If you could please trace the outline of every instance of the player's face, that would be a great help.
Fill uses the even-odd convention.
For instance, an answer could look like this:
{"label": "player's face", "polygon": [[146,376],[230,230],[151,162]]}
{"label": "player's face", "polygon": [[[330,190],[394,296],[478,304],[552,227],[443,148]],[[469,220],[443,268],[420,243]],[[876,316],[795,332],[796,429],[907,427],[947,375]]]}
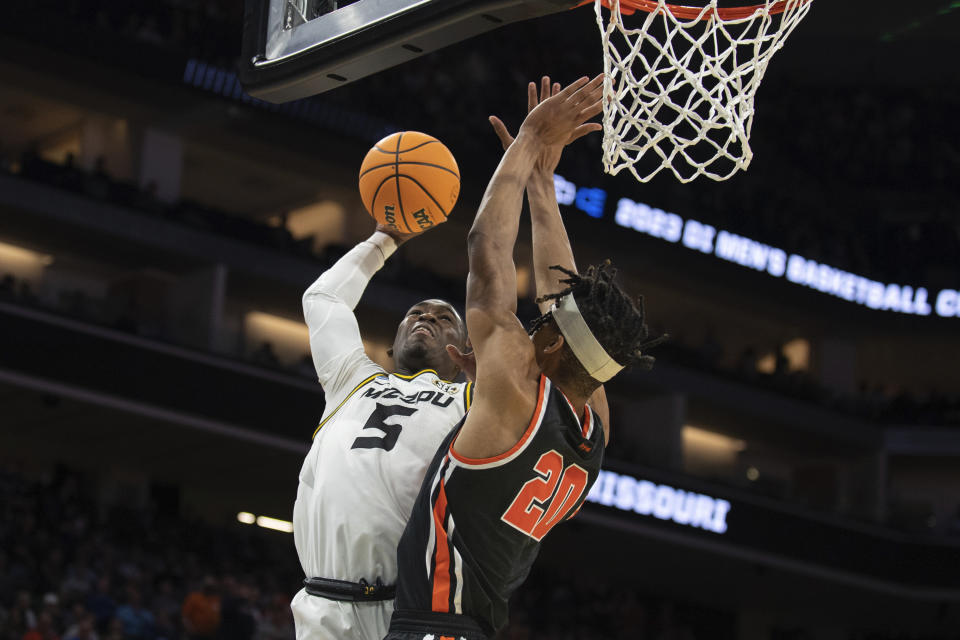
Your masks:
{"label": "player's face", "polygon": [[447,302],[440,300],[426,300],[411,307],[399,325],[393,347],[394,358],[398,370],[413,373],[425,369],[433,369],[443,376],[453,377],[453,366],[446,351],[446,345],[452,344],[463,350],[466,339],[466,332],[461,318],[454,308]]}

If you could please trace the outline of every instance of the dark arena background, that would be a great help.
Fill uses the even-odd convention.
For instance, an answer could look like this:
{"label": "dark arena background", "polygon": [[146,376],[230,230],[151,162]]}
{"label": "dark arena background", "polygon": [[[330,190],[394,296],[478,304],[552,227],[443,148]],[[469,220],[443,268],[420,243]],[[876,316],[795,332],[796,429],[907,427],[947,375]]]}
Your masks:
{"label": "dark arena background", "polygon": [[[389,368],[386,350],[405,308],[424,297],[464,302],[465,234],[501,151],[486,116],[497,113],[514,130],[525,112],[525,83],[547,73],[564,82],[603,70],[593,9],[586,7],[500,28],[319,95],[279,105],[252,99],[237,82],[244,11],[240,1],[36,0],[4,3],[0,25],[0,640],[185,639],[199,600],[219,597],[218,638],[293,639],[289,601],[303,578],[289,530],[299,468],[324,407],[301,314],[301,293],[324,269],[373,229],[356,190],[357,171],[368,147],[391,131],[420,130],[440,138],[457,157],[463,177],[461,198],[449,222],[404,246],[375,278],[357,310],[369,355]],[[652,372],[623,375],[609,385],[613,432],[602,475],[579,516],[547,538],[532,576],[515,596],[505,640],[943,640],[960,638],[960,172],[960,9],[948,0],[862,3],[815,0],[809,15],[774,58],[757,96],[752,165],[726,182],[680,184],[664,173],[648,184],[602,173],[599,134],[567,148],[556,179],[558,198],[580,264],[612,258],[629,290],[644,292],[651,327],[671,334]],[[523,224],[517,254],[520,319],[533,318],[529,225]]]}

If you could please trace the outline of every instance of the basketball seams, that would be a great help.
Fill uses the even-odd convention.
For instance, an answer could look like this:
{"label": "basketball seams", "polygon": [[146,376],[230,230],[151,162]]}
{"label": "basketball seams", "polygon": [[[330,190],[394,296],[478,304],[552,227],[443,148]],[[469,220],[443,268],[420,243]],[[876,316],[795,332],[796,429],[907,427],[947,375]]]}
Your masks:
{"label": "basketball seams", "polygon": [[443,170],[454,176],[459,180],[460,176],[457,172],[445,166],[433,163],[414,161],[407,161],[401,160],[398,162],[390,162],[383,164],[372,166],[362,172],[359,177],[361,178],[368,173],[374,170],[383,168],[393,166],[398,170],[397,165],[402,165],[407,164],[431,167]]}
{"label": "basketball seams", "polygon": [[[440,142],[439,140],[433,139],[422,142],[406,149],[399,149],[399,139],[398,144],[397,152],[402,154],[411,151],[415,150],[427,145]],[[392,151],[387,153],[393,153]]]}
{"label": "basketball seams", "polygon": [[448,213],[432,194],[429,190],[424,187],[416,178],[405,174],[397,174],[398,184],[398,192],[399,190],[399,178],[405,178],[417,185],[420,190],[430,198],[437,206],[446,220],[449,216]]}
{"label": "basketball seams", "polygon": [[388,176],[382,180],[377,186],[375,190],[368,209],[371,210],[375,210],[376,206],[377,197],[381,189],[387,182],[396,177],[395,176]]}
{"label": "basketball seams", "polygon": [[[390,155],[394,155],[399,147],[399,137],[396,142],[395,149],[393,150],[389,150],[381,148],[378,143],[374,145],[374,148],[382,153]],[[383,139],[379,142],[384,142],[387,138]],[[402,138],[402,132],[400,136]],[[388,138],[391,137],[393,136],[388,136]]]}
{"label": "basketball seams", "polygon": [[396,189],[397,201],[401,217],[405,226],[407,227],[407,233],[411,233],[413,232],[412,228],[408,222],[404,210],[399,180],[399,168],[400,146],[403,136],[402,131],[397,138],[397,151],[395,152],[394,175],[396,182]]}
{"label": "basketball seams", "polygon": [[[449,214],[439,200],[425,185],[442,190],[451,189],[450,195],[456,200],[461,178],[456,161],[442,142],[424,133],[412,131],[400,131],[385,138],[373,146],[365,158],[359,176],[361,194],[372,194],[368,210],[376,220],[392,218],[392,225],[397,231],[408,233],[426,230],[421,226],[428,223],[431,227],[448,219]],[[412,186],[403,187],[400,177],[406,178]],[[443,170],[441,174],[431,173],[430,169]],[[426,149],[432,142],[440,145]],[[403,149],[404,139],[410,147]],[[405,164],[411,166],[405,170],[400,167]],[[393,179],[392,191],[387,185]],[[405,154],[411,156],[409,160],[405,160]]]}

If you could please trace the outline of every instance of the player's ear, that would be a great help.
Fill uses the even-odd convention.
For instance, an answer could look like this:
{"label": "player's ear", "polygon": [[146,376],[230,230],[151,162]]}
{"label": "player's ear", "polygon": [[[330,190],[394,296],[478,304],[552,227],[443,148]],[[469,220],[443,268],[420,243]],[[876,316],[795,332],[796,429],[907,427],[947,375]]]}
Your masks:
{"label": "player's ear", "polygon": [[388,356],[389,357],[393,358],[394,352],[393,347],[389,347],[386,352]]}
{"label": "player's ear", "polygon": [[557,331],[554,331],[543,348],[543,352],[546,354],[552,354],[560,351],[565,343],[565,339],[561,332]]}

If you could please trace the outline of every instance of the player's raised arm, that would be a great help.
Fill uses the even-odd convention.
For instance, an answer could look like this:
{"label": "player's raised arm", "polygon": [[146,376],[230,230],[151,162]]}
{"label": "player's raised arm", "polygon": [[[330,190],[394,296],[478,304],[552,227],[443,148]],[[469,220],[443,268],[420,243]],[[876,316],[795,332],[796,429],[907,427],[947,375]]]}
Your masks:
{"label": "player's raised arm", "polygon": [[516,273],[513,256],[525,186],[540,152],[551,145],[565,142],[576,128],[600,112],[601,75],[591,81],[582,78],[540,104],[528,114],[515,140],[506,151],[488,186],[468,238],[469,274],[467,284],[467,325],[476,355],[477,397],[455,444],[459,453],[472,458],[481,458],[501,453],[513,446],[523,431],[536,402],[536,388],[540,373],[532,343],[516,315]]}
{"label": "player's raised arm", "polygon": [[[468,237],[468,250],[470,269],[467,286],[467,323],[478,357],[482,358],[482,343],[496,324],[516,324],[516,271],[512,256],[516,240],[524,190],[537,158],[543,149],[568,140],[572,132],[586,120],[596,115],[600,111],[599,93],[603,76],[590,80],[582,78],[540,104],[529,113],[516,139],[506,151],[487,188]],[[472,313],[477,328],[470,327]]]}
{"label": "player's raised arm", "polygon": [[304,293],[302,299],[304,316],[309,332],[311,353],[320,383],[329,395],[359,375],[370,374],[365,370],[375,367],[365,354],[357,322],[353,312],[370,280],[399,245],[412,236],[378,226],[378,230],[368,239],[358,244],[319,277]]}
{"label": "player's raised arm", "polygon": [[[537,298],[561,291],[566,287],[560,281],[563,273],[550,267],[556,265],[576,272],[576,267],[573,254],[556,199],[554,183],[554,174],[565,146],[589,133],[602,130],[600,123],[585,123],[573,130],[568,138],[562,142],[544,147],[539,154],[526,186],[531,212],[535,290]],[[527,86],[528,114],[540,103],[561,91],[561,84],[552,83],[547,75],[541,81],[538,95],[537,85],[532,82]],[[495,116],[491,116],[490,121],[504,148],[508,148],[514,140],[501,120]],[[550,309],[550,300],[537,302],[542,313]]]}
{"label": "player's raised arm", "polygon": [[[567,286],[559,280],[565,276],[563,272],[553,267],[561,267],[570,271],[577,271],[574,256],[556,198],[554,174],[565,146],[585,135],[603,129],[599,123],[585,123],[576,128],[564,142],[544,147],[537,158],[526,186],[531,216],[535,293],[541,313],[548,312],[553,301],[544,297],[564,290]],[[532,111],[539,103],[560,92],[560,83],[552,83],[547,75],[540,81],[539,96],[536,84],[531,82],[528,86],[528,112]],[[604,390],[601,385],[588,401],[600,418],[609,441],[609,409]],[[505,149],[511,145],[514,139],[500,119],[492,115],[490,121]]]}
{"label": "player's raised arm", "polygon": [[[528,181],[527,192],[530,209],[532,231],[533,267],[535,283],[535,294],[541,313],[546,313],[554,302],[545,296],[563,291],[568,286],[560,281],[566,275],[555,267],[561,267],[571,271],[577,271],[575,260],[556,197],[554,175],[565,145],[589,133],[602,130],[600,123],[587,123],[579,127],[564,144],[556,144],[543,150]],[[609,408],[604,388],[602,384],[590,397],[589,403],[599,417],[603,426],[606,442],[610,437],[610,421]],[[541,79],[540,102],[561,89],[559,84],[551,85],[549,76]]]}

